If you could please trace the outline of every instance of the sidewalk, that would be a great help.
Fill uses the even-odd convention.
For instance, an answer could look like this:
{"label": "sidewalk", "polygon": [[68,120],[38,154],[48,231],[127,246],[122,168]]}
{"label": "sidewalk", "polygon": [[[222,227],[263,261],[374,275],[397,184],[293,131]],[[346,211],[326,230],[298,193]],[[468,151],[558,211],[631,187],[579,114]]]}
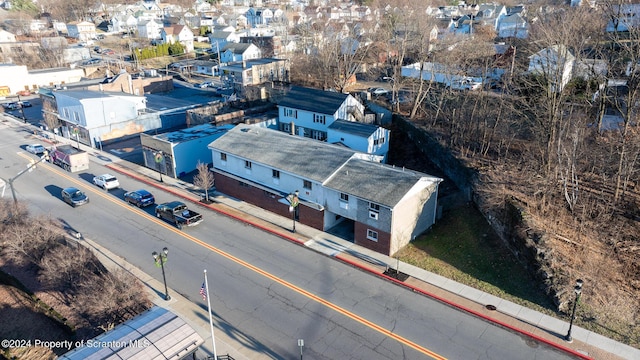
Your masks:
{"label": "sidewalk", "polygon": [[[569,328],[568,323],[461,284],[405,263],[356,245],[349,241],[298,223],[295,234],[290,232],[291,219],[279,216],[244,202],[216,193],[210,196],[215,202],[209,206],[199,202],[201,198],[200,192],[195,190],[192,185],[181,180],[163,176],[163,182],[159,182],[158,172],[142,166],[121,160],[117,156],[81,145],[82,149],[90,154],[91,161],[105,166],[116,172],[139,180],[159,189],[170,192],[186,201],[196,202],[200,205],[291,241],[391,281],[507,328],[573,354],[577,357],[608,360],[623,359],[640,359],[640,350],[618,342],[574,325],[572,329],[573,343],[568,343],[563,339]],[[162,290],[162,284],[120,258],[88,240],[106,262],[116,267],[125,268],[135,275],[149,288],[155,303],[176,312],[199,333],[205,341],[203,349],[208,355],[212,355],[211,335],[209,329],[207,310],[170,291],[172,299],[166,302],[157,295]],[[267,357],[243,345],[240,338],[232,338],[215,329],[217,355],[229,354],[235,359],[262,359]],[[397,268],[410,277],[402,282],[383,274],[386,268]],[[75,145],[73,140],[57,139]]]}

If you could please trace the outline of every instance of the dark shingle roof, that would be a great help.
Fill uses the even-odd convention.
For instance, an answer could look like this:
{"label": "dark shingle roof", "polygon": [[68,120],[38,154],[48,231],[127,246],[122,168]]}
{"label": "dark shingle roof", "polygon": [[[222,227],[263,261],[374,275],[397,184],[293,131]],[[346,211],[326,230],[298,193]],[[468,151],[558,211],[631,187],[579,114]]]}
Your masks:
{"label": "dark shingle roof", "polygon": [[223,52],[229,50],[230,50],[235,54],[242,54],[253,44],[243,43],[226,43],[221,50]]}
{"label": "dark shingle roof", "polygon": [[396,168],[385,164],[377,163],[355,158],[352,158],[333,175],[330,180],[325,183],[325,187],[330,188],[343,193],[350,194],[362,199],[366,200],[391,208],[395,207],[400,201],[418,182],[422,178],[426,178],[433,183],[433,191],[441,179],[437,178],[415,171],[402,168]]}
{"label": "dark shingle roof", "polygon": [[278,106],[280,106],[309,111],[322,114],[333,115],[345,101],[349,95],[337,92],[332,92],[314,89],[298,87],[292,87],[278,103]]}
{"label": "dark shingle roof", "polygon": [[318,141],[291,135],[278,131],[240,124],[210,144],[211,148],[260,164],[304,177],[317,182],[323,182],[338,168],[346,162],[356,151]]}
{"label": "dark shingle roof", "polygon": [[373,134],[379,128],[374,125],[356,122],[343,120],[336,120],[327,128],[346,133],[352,134],[358,136],[367,138]]}

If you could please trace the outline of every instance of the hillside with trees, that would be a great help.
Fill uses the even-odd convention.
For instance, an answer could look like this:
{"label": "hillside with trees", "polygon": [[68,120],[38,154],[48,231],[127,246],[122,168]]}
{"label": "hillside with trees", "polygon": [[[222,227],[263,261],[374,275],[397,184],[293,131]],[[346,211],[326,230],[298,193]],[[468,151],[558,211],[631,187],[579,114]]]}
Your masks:
{"label": "hillside with trees", "polygon": [[[141,283],[129,273],[123,270],[113,272],[106,269],[95,256],[92,250],[71,238],[68,227],[63,222],[46,217],[30,215],[23,203],[14,203],[10,200],[1,200],[0,205],[0,313],[3,320],[0,335],[5,339],[44,340],[88,340],[139,314],[151,306],[151,302]],[[54,358],[69,349],[56,348],[57,354],[53,354],[51,349],[34,347],[20,348],[1,349],[0,357],[28,359]]]}
{"label": "hillside with trees", "polygon": [[[429,36],[437,20],[425,15],[422,1],[377,1],[379,7],[387,9],[373,34],[358,38],[359,42],[369,44],[347,55],[339,56],[341,47],[337,43],[315,44],[317,56],[292,59],[292,74],[299,83],[344,90],[352,69],[362,62],[378,61],[378,67],[368,71],[394,78],[391,86],[396,94],[399,89],[411,91],[413,103],[394,108],[449,149],[462,163],[476,174],[473,187],[476,203],[515,255],[530,267],[539,280],[539,284],[562,311],[566,310],[573,298],[572,287],[578,277],[585,281],[581,312],[583,318],[601,332],[637,347],[640,343],[640,313],[638,305],[640,290],[640,133],[638,118],[640,95],[640,30],[604,32],[610,19],[620,17],[620,8],[613,2],[603,2],[597,10],[586,7],[552,6],[528,7],[527,16],[530,26],[528,39],[502,38],[496,47],[496,31],[478,24],[472,36]],[[464,92],[447,89],[433,82],[400,76],[400,66],[420,62],[446,63],[450,69],[478,69],[487,74],[494,68],[506,69],[498,89]],[[565,86],[558,82],[563,76],[559,66],[529,71],[530,55],[556,49],[559,63],[571,59],[582,67]],[[514,241],[523,241],[534,253],[529,259],[514,246]],[[316,26],[325,36],[315,38],[336,39],[330,26]],[[394,57],[380,58],[381,53]]]}

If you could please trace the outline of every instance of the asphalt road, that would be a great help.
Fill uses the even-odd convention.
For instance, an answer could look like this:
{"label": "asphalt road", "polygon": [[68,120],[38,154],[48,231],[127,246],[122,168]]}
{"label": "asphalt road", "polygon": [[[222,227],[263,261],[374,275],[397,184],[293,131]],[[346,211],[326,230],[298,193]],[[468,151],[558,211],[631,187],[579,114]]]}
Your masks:
{"label": "asphalt road", "polygon": [[[305,339],[304,355],[313,359],[567,359],[568,355],[503,329],[309,250],[199,207],[191,207],[204,214],[204,223],[181,232],[173,226],[155,218],[150,208],[140,210],[121,201],[124,191],[144,187],[132,179],[120,177],[121,189],[107,192],[91,184],[92,177],[109,171],[93,162],[89,171],[74,175],[49,164],[43,164],[31,173],[26,173],[15,182],[19,201],[28,201],[32,214],[48,214],[99,243],[161,281],[163,276],[154,265],[151,252],[169,248],[169,259],[166,265],[167,281],[169,286],[193,301],[205,306],[198,292],[202,282],[202,269],[208,269],[215,326],[243,343],[275,359],[295,359],[300,355],[296,339]],[[33,155],[25,153],[21,147],[30,142],[29,131],[7,127],[5,122],[0,124],[3,141],[0,145],[0,177],[7,179],[22,170]],[[60,189],[74,184],[89,193],[91,203],[80,208],[72,208],[60,200]],[[155,192],[158,202],[175,200],[170,194]]]}

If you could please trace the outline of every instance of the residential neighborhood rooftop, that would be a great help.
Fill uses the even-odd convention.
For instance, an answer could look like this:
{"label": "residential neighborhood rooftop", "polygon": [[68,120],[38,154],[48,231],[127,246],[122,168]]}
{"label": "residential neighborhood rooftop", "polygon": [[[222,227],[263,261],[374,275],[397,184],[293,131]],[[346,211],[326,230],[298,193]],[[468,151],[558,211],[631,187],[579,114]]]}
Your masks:
{"label": "residential neighborhood rooftop", "polygon": [[163,140],[172,143],[177,143],[184,142],[217,134],[227,132],[235,126],[226,124],[227,125],[216,126],[209,124],[203,124],[172,132],[161,134],[155,136],[156,139]]}
{"label": "residential neighborhood rooftop", "polygon": [[326,91],[308,88],[297,87],[295,86],[289,89],[284,97],[278,102],[278,106],[285,107],[289,107],[317,113],[333,115],[340,107],[349,95],[343,93]]}
{"label": "residential neighborhood rooftop", "polygon": [[338,119],[333,122],[328,128],[334,130],[355,135],[363,137],[368,137],[374,133],[375,133],[378,128],[376,125],[357,122]]}

